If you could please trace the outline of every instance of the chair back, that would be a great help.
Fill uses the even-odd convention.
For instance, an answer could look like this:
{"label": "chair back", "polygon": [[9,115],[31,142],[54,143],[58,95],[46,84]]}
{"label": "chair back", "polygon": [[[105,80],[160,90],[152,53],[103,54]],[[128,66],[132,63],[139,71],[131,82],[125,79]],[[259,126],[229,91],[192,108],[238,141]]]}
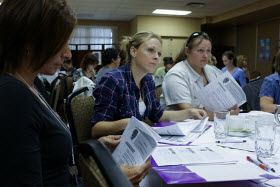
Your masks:
{"label": "chair back", "polygon": [[94,186],[95,187],[132,187],[132,185],[120,168],[116,163],[112,157],[111,154],[104,145],[97,140],[92,139],[90,140],[79,144],[78,148],[79,156],[79,166],[81,175],[83,178],[84,185],[90,187]]}
{"label": "chair back", "polygon": [[77,90],[68,96],[67,100],[66,101],[66,108],[67,116],[74,145],[76,145],[82,141],[87,140],[91,138],[91,131],[90,122],[94,109],[94,103],[95,105],[94,99],[92,96],[82,97],[75,97],[78,95],[88,90],[88,87],[84,87]]}
{"label": "chair back", "polygon": [[65,93],[64,93],[66,100],[68,96],[69,95],[72,93],[73,89],[73,77],[71,76],[66,76],[65,79]]}

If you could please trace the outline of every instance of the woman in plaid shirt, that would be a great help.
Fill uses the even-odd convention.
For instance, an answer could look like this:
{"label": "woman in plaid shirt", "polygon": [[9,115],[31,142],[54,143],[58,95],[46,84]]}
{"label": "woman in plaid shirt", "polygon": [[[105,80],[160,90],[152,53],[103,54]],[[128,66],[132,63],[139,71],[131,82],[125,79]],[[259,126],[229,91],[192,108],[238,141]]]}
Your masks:
{"label": "woman in plaid shirt", "polygon": [[161,56],[162,44],[161,37],[151,32],[140,32],[131,37],[125,37],[121,43],[121,48],[126,54],[127,64],[109,72],[103,76],[93,92],[95,99],[94,113],[91,121],[92,131],[92,135],[97,138],[105,135],[118,134],[122,134],[132,116],[136,117],[139,120],[144,121],[147,117],[154,123],[162,121],[181,121],[188,118],[200,119],[206,116],[206,114],[203,110],[197,109],[189,109],[177,111],[164,111],[156,97],[155,90],[155,84],[151,77],[147,74],[154,72]]}

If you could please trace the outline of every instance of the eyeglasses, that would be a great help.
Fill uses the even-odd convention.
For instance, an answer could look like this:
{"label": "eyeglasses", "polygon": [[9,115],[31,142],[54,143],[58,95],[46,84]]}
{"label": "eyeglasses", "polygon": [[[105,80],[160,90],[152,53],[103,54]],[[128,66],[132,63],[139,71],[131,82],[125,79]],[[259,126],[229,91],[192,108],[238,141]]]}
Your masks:
{"label": "eyeglasses", "polygon": [[203,32],[196,32],[192,33],[190,37],[189,37],[187,41],[186,46],[187,47],[192,40],[199,36],[206,35],[204,36],[208,36],[207,33]]}

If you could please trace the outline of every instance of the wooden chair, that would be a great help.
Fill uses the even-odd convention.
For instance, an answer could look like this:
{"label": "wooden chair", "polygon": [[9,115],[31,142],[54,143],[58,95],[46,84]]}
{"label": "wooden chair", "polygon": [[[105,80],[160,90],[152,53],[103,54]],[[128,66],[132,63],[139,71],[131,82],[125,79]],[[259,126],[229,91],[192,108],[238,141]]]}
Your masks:
{"label": "wooden chair", "polygon": [[83,178],[84,185],[87,187],[93,187],[91,186],[98,187],[132,187],[132,185],[120,168],[116,163],[112,157],[111,154],[104,145],[97,140],[90,140],[79,144],[78,148],[79,156],[79,164],[80,172]]}

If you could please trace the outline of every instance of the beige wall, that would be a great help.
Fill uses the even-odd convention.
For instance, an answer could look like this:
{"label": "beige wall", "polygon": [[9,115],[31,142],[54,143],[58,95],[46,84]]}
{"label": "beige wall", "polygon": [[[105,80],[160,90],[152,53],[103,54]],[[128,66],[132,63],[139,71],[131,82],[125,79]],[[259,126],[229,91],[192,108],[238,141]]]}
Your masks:
{"label": "beige wall", "polygon": [[162,58],[166,56],[168,56],[168,52],[173,58],[174,59],[179,51],[182,47],[188,36],[192,33],[196,31],[200,31],[201,30],[200,25],[201,27],[201,19],[189,18],[170,17],[162,16],[137,16],[137,32],[142,31],[151,31],[162,36],[163,40],[162,55],[161,62],[158,67],[162,67],[163,66],[163,62]]}

